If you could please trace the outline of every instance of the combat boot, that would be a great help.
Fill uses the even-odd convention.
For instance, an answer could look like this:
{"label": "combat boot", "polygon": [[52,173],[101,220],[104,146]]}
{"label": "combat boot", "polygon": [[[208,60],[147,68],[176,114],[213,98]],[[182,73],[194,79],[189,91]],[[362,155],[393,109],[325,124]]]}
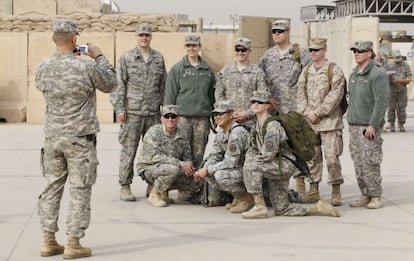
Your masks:
{"label": "combat boot", "polygon": [[64,250],[63,257],[65,259],[73,259],[85,257],[88,257],[92,255],[92,252],[90,248],[84,247],[79,243],[79,238],[72,237],[68,237],[68,243],[65,248]]}
{"label": "combat boot", "polygon": [[371,198],[370,202],[365,206],[370,209],[375,209],[382,208],[384,205],[384,201],[381,196],[377,196],[375,197],[371,197]]}
{"label": "combat boot", "polygon": [[136,201],[136,199],[134,195],[132,194],[129,183],[128,185],[123,185],[121,186],[120,195],[120,199],[124,201]]}
{"label": "combat boot", "polygon": [[318,183],[316,182],[310,184],[310,190],[308,194],[306,196],[304,200],[303,198],[303,203],[317,203],[320,198],[318,186]]}
{"label": "combat boot", "polygon": [[40,251],[40,256],[45,257],[61,254],[64,252],[64,246],[58,244],[55,238],[55,233],[53,232],[44,232],[43,235],[43,242]]}
{"label": "combat boot", "polygon": [[369,196],[365,196],[365,195],[360,198],[356,200],[352,200],[349,204],[350,207],[366,207],[368,203],[370,203],[371,198]]}
{"label": "combat boot", "polygon": [[164,201],[161,195],[161,193],[157,192],[155,188],[154,187],[151,191],[148,199],[152,206],[153,205],[155,207],[166,207],[168,205],[166,201]]}
{"label": "combat boot", "polygon": [[340,214],[333,206],[321,199],[314,205],[310,205],[306,206],[307,214],[308,215],[326,216],[339,217],[340,217]]}
{"label": "combat boot", "polygon": [[231,203],[227,203],[225,206],[225,209],[229,210],[233,207],[237,205],[240,199],[241,194],[233,194],[233,201]]}
{"label": "combat boot", "polygon": [[169,197],[169,193],[167,189],[166,191],[162,192],[161,191],[161,196],[162,200],[163,200],[169,204],[173,204],[174,202],[174,200]]}
{"label": "combat boot", "polygon": [[230,212],[235,213],[241,213],[247,211],[253,207],[255,203],[253,198],[251,194],[247,192],[243,192],[240,196],[239,194],[239,200],[236,205],[230,208]]}
{"label": "combat boot", "polygon": [[399,131],[401,132],[405,132],[405,128],[403,123],[399,123]]}
{"label": "combat boot", "polygon": [[262,193],[258,194],[253,194],[254,204],[254,206],[248,211],[242,213],[242,217],[246,219],[259,219],[266,218],[268,217],[267,208],[265,204],[264,197]]}
{"label": "combat boot", "polygon": [[295,179],[296,181],[296,191],[299,195],[303,203],[304,199],[305,201],[306,195],[306,187],[304,179],[304,177],[299,177]]}
{"label": "combat boot", "polygon": [[332,184],[332,189],[331,204],[334,206],[341,206],[342,204],[341,197],[340,184],[334,184],[333,186]]}
{"label": "combat boot", "polygon": [[390,130],[391,132],[395,132],[395,124],[394,123],[390,123]]}

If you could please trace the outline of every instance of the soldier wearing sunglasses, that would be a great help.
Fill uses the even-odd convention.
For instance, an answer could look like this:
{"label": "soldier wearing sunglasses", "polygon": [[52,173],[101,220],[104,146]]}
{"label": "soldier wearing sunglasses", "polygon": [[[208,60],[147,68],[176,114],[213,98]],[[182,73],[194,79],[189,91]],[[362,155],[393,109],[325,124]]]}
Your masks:
{"label": "soldier wearing sunglasses", "polygon": [[281,112],[285,113],[291,110],[296,111],[297,80],[302,70],[311,60],[307,49],[303,48],[300,48],[298,44],[292,44],[289,42],[290,30],[290,25],[288,20],[278,20],[272,23],[272,37],[276,45],[266,51],[259,62],[259,67],[265,72],[267,84],[273,97],[277,103]]}
{"label": "soldier wearing sunglasses", "polygon": [[251,52],[251,40],[247,38],[237,38],[234,45],[235,57],[233,63],[223,68],[217,75],[217,82],[215,88],[215,97],[216,101],[229,100],[233,101],[236,107],[233,113],[233,119],[238,123],[246,125],[253,126],[254,124],[255,117],[254,113],[250,107],[250,98],[253,91],[260,90],[267,91],[268,89],[265,80],[265,73],[256,65],[250,63],[249,59]]}
{"label": "soldier wearing sunglasses", "polygon": [[138,158],[137,169],[138,174],[147,182],[152,189],[147,200],[155,207],[165,207],[174,202],[168,195],[169,190],[177,189],[190,190],[194,189],[191,182],[195,169],[193,165],[191,152],[190,141],[186,133],[178,124],[179,117],[177,105],[164,105],[161,109],[161,124],[157,124],[150,128],[144,137],[143,142],[143,147]]}

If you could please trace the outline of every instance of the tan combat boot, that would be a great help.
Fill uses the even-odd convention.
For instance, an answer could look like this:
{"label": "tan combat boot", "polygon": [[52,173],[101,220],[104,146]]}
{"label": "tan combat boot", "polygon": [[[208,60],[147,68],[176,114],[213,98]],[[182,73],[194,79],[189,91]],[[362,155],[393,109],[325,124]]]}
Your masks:
{"label": "tan combat boot", "polygon": [[340,213],[331,205],[323,200],[319,200],[316,205],[310,205],[306,206],[307,210],[307,214],[310,215],[325,216],[340,217]]}
{"label": "tan combat boot", "polygon": [[368,203],[370,203],[371,198],[369,196],[365,196],[365,195],[360,198],[356,200],[352,200],[349,204],[350,207],[366,207]]}
{"label": "tan combat boot", "polygon": [[320,198],[318,186],[318,183],[316,182],[310,184],[310,190],[308,194],[306,196],[304,200],[303,198],[303,203],[317,203]]}
{"label": "tan combat boot", "polygon": [[79,238],[72,237],[68,237],[68,243],[65,248],[64,250],[63,257],[65,259],[73,259],[85,257],[88,257],[92,255],[92,252],[90,248],[84,247],[79,243]]}
{"label": "tan combat boot", "polygon": [[151,191],[148,199],[151,204],[156,207],[166,207],[168,205],[167,202],[162,199],[161,193],[157,192],[155,188],[154,187]]}
{"label": "tan combat boot", "polygon": [[231,203],[227,203],[225,206],[225,209],[229,210],[233,207],[237,205],[240,199],[240,195],[242,194],[234,194],[233,197],[233,201]]}
{"label": "tan combat boot", "polygon": [[306,198],[306,187],[304,179],[304,177],[299,177],[295,179],[296,181],[296,191],[299,195],[302,201],[303,202]]}
{"label": "tan combat boot", "polygon": [[382,208],[384,205],[384,200],[379,196],[374,196],[376,197],[371,197],[371,198],[370,202],[365,206],[369,209],[375,209]]}
{"label": "tan combat boot", "polygon": [[268,217],[267,208],[265,204],[264,197],[262,193],[258,194],[253,194],[254,202],[255,203],[253,207],[248,211],[242,213],[242,217],[246,219],[259,219],[266,218]]}
{"label": "tan combat boot", "polygon": [[173,199],[169,197],[169,194],[168,189],[167,191],[161,192],[161,196],[162,200],[163,200],[169,204],[173,204],[174,202],[174,200]]}
{"label": "tan combat boot", "polygon": [[243,192],[243,193],[239,195],[240,200],[234,206],[230,208],[230,212],[235,213],[241,213],[247,211],[253,207],[255,203],[253,198],[251,194],[247,192]]}
{"label": "tan combat boot", "polygon": [[44,232],[43,235],[43,242],[40,250],[40,254],[42,257],[46,257],[55,255],[62,254],[64,251],[64,246],[58,244],[55,238],[55,233],[53,232]]}
{"label": "tan combat boot", "polygon": [[340,206],[342,205],[341,194],[340,188],[340,184],[334,184],[333,186],[332,184],[332,189],[331,204],[334,206]]}
{"label": "tan combat boot", "polygon": [[132,194],[129,183],[128,185],[123,185],[121,186],[120,195],[120,199],[124,201],[136,201],[136,199],[134,195]]}

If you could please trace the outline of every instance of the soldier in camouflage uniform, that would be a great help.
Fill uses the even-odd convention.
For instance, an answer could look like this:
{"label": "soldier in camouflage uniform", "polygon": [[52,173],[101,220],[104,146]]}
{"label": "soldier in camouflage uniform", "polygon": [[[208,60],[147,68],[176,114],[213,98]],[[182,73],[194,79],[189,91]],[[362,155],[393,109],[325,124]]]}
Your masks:
{"label": "soldier in camouflage uniform", "polygon": [[207,158],[203,168],[197,170],[194,176],[196,179],[205,178],[210,185],[215,189],[228,192],[233,195],[233,202],[226,205],[226,209],[228,209],[233,213],[240,213],[250,209],[253,205],[253,199],[244,186],[243,179],[242,169],[246,152],[249,146],[249,133],[246,128],[233,121],[232,117],[235,109],[234,102],[226,100],[221,100],[214,105],[213,115],[216,123],[219,129],[214,141],[212,151]]}
{"label": "soldier in camouflage uniform", "polygon": [[[323,152],[329,174],[328,178],[328,182],[332,187],[332,191],[331,204],[335,206],[341,205],[341,199],[340,186],[344,181],[341,170],[341,166],[339,157],[343,151],[342,128],[343,130],[342,112],[340,104],[345,91],[346,83],[342,70],[336,64],[331,64],[326,60],[327,44],[327,40],[322,38],[313,38],[310,42],[309,49],[313,62],[304,69],[299,78],[298,83],[298,92],[297,96],[298,104],[298,112],[304,115],[320,139],[321,144],[315,147],[315,156],[312,161],[308,162],[311,175],[310,191],[305,197],[304,184],[303,191],[298,191],[304,202],[309,203],[317,202],[320,198],[318,186],[322,179],[323,160],[321,147],[323,147]],[[304,182],[302,178],[297,178],[296,182]],[[332,74],[332,79],[329,79],[328,73]],[[330,72],[327,71],[331,68]]]}
{"label": "soldier in camouflage uniform", "polygon": [[289,21],[285,20],[277,20],[272,25],[272,36],[276,45],[265,52],[259,62],[259,67],[265,72],[267,84],[273,96],[278,103],[279,111],[285,113],[291,110],[296,111],[296,107],[297,81],[302,70],[311,60],[307,49],[301,48],[296,44],[290,44],[289,40],[290,28]]}
{"label": "soldier in camouflage uniform", "polygon": [[[180,124],[184,125],[191,139],[191,145],[194,164],[197,168],[201,167],[210,130],[210,124],[209,119],[214,103],[214,88],[216,81],[214,72],[202,57],[198,54],[201,49],[200,36],[196,35],[187,35],[185,38],[185,49],[187,53],[182,60],[173,66],[169,72],[167,79],[164,104],[172,104],[179,105],[181,115]],[[197,191],[179,191],[179,196],[180,200],[190,200]],[[198,181],[193,181],[201,187],[202,182]]]}
{"label": "soldier in camouflage uniform", "polygon": [[[280,145],[288,139],[284,129],[278,121],[271,121],[264,127],[264,123],[270,115],[268,111],[270,107],[271,93],[266,91],[254,91],[251,98],[252,108],[256,115],[257,119],[256,125],[251,134],[251,142],[252,146],[247,150],[245,163],[243,169],[243,175],[246,188],[249,193],[253,194],[255,205],[249,211],[241,213],[243,218],[249,219],[268,218],[267,208],[265,204],[262,185],[263,179],[267,179],[270,187],[270,198],[276,215],[293,216],[316,215],[328,215],[337,217],[339,214],[332,206],[320,199],[316,205],[306,205],[295,203],[290,203],[288,199],[289,181],[292,175],[297,172],[296,166],[289,160],[281,155],[286,156],[294,160],[295,156],[281,146]],[[263,128],[267,128],[263,137]]]}
{"label": "soldier in camouflage uniform", "polygon": [[143,177],[152,187],[148,200],[153,206],[160,207],[164,207],[174,202],[168,195],[168,191],[173,189],[192,190],[194,185],[192,181],[195,169],[193,165],[191,152],[190,141],[186,133],[181,127],[177,127],[178,121],[178,106],[174,105],[164,105],[161,110],[162,114],[161,123],[150,128],[143,139],[143,148],[138,158],[137,169],[138,174]]}
{"label": "soldier in camouflage uniform", "polygon": [[137,26],[136,32],[137,42],[137,46],[123,54],[119,59],[117,67],[118,89],[111,94],[111,102],[116,113],[117,119],[121,124],[119,135],[119,141],[122,146],[120,155],[119,178],[119,183],[121,186],[120,199],[126,201],[135,201],[136,199],[131,191],[130,186],[133,180],[134,170],[133,171],[134,162],[140,138],[145,135],[146,131],[152,126],[160,122],[160,115],[159,108],[164,96],[166,76],[167,76],[163,55],[150,47],[152,36],[152,32],[151,25],[145,23]]}
{"label": "soldier in camouflage uniform", "polygon": [[[96,113],[96,89],[106,93],[113,91],[117,86],[115,70],[98,47],[88,43],[89,49],[85,54],[94,59],[94,61],[78,58],[74,53],[78,33],[76,21],[62,18],[54,20],[53,27],[53,40],[56,45],[56,53],[42,62],[39,66],[36,75],[36,86],[43,94],[46,102],[45,127],[45,139],[41,157],[42,174],[47,179],[47,187],[39,197],[38,209],[44,241],[40,251],[41,256],[50,256],[63,253],[63,258],[71,258],[86,257],[91,255],[91,249],[83,247],[79,244],[79,239],[83,237],[90,222],[90,209],[91,189],[96,179],[96,172],[98,164],[96,146],[96,134],[99,130],[99,125]],[[68,179],[70,198],[67,220],[67,229],[68,243],[65,248],[57,243],[55,239],[55,233],[58,229],[59,210],[65,184]]]}
{"label": "soldier in camouflage uniform", "polygon": [[393,72],[390,77],[391,82],[390,85],[390,98],[388,112],[388,121],[390,125],[390,129],[393,133],[395,130],[395,125],[396,113],[398,120],[398,127],[401,133],[406,131],[404,125],[406,121],[407,94],[407,84],[411,81],[412,75],[411,70],[409,64],[402,59],[401,54],[399,50],[394,50],[392,54],[394,59],[394,61],[390,63],[390,67]]}
{"label": "soldier in camouflage uniform", "polygon": [[251,40],[247,38],[238,38],[235,42],[235,62],[225,67],[218,73],[216,86],[215,87],[215,97],[216,101],[227,100],[233,101],[236,106],[236,111],[233,112],[233,117],[235,121],[252,127],[254,123],[255,116],[250,107],[250,98],[254,90],[268,90],[265,80],[264,72],[256,65],[250,63],[249,58],[251,51]]}
{"label": "soldier in camouflage uniform", "polygon": [[384,206],[384,202],[381,197],[382,193],[380,165],[382,161],[382,143],[381,132],[384,122],[385,113],[389,100],[390,93],[389,84],[389,79],[385,71],[377,65],[374,59],[373,44],[371,41],[356,41],[350,49],[353,51],[355,61],[357,64],[350,76],[349,83],[349,105],[347,114],[347,118],[349,126],[350,140],[349,146],[351,157],[354,163],[355,172],[362,197],[349,203],[351,207],[366,207],[372,209],[380,208]]}

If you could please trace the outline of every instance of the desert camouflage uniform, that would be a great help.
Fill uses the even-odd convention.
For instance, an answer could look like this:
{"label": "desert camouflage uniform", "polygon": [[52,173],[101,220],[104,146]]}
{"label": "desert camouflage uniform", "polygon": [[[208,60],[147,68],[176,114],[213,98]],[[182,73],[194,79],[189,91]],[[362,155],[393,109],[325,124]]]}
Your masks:
{"label": "desert camouflage uniform", "polygon": [[347,84],[342,71],[336,64],[333,68],[332,83],[328,84],[328,73],[329,61],[317,71],[314,65],[310,65],[306,79],[304,70],[298,79],[298,93],[297,97],[298,103],[298,112],[305,115],[313,111],[320,119],[320,123],[310,125],[320,137],[321,141],[321,145],[315,146],[315,157],[308,163],[311,175],[311,182],[315,182],[319,183],[322,179],[323,160],[321,147],[322,145],[329,175],[328,180],[328,184],[343,184],[343,179],[339,157],[343,151],[343,144],[342,133],[343,125],[341,108],[339,106],[345,90],[343,85]]}
{"label": "desert camouflage uniform", "polygon": [[174,138],[170,135],[162,124],[156,124],[148,130],[143,139],[143,148],[138,157],[137,171],[140,176],[143,172],[146,180],[149,184],[153,184],[155,189],[159,192],[176,189],[185,190],[194,190],[194,183],[192,177],[187,177],[179,165],[179,161],[192,162],[192,157],[191,152],[190,141],[185,131],[178,126]]}
{"label": "desert camouflage uniform", "polygon": [[243,181],[242,169],[246,152],[249,146],[249,132],[242,126],[236,123],[233,123],[230,128],[230,133],[224,133],[221,127],[215,137],[213,148],[204,165],[207,169],[208,174],[206,179],[215,189],[228,192],[233,194],[236,193],[240,193],[246,191]]}
{"label": "desert camouflage uniform", "polygon": [[237,62],[227,66],[218,73],[215,89],[215,97],[216,101],[229,100],[233,101],[236,106],[234,110],[245,111],[248,120],[242,124],[254,127],[255,115],[251,108],[251,104],[250,100],[253,91],[260,90],[269,91],[265,81],[265,77],[264,72],[256,65],[250,64],[240,72],[237,66]]}
{"label": "desert camouflage uniform", "polygon": [[117,66],[118,88],[115,92],[111,94],[111,102],[117,114],[124,112],[127,116],[126,122],[121,124],[119,135],[119,141],[122,146],[120,158],[119,175],[119,182],[121,186],[132,183],[134,173],[133,169],[134,161],[141,136],[144,136],[147,130],[152,126],[160,122],[160,107],[165,91],[166,71],[163,56],[155,50],[151,49],[147,63],[144,59],[138,48],[136,47],[121,55]]}
{"label": "desert camouflage uniform", "polygon": [[410,80],[412,77],[411,69],[407,62],[402,61],[400,62],[392,62],[389,66],[395,73],[390,76],[391,79],[390,84],[390,99],[388,111],[388,122],[394,123],[396,118],[396,113],[398,118],[398,123],[403,124],[406,122],[407,93],[407,84],[403,84],[393,83],[393,81],[398,80]]}
{"label": "desert camouflage uniform", "polygon": [[290,203],[288,199],[289,183],[291,176],[297,173],[297,169],[289,160],[284,157],[278,157],[282,154],[294,160],[295,158],[291,153],[280,149],[280,145],[288,139],[283,127],[276,121],[271,121],[267,126],[266,135],[262,137],[262,127],[257,121],[256,128],[251,132],[252,146],[247,150],[245,163],[243,169],[243,176],[246,188],[249,193],[263,193],[262,185],[264,178],[268,180],[270,189],[270,198],[276,215],[295,216],[303,216],[307,213],[305,205],[294,203]]}
{"label": "desert camouflage uniform", "polygon": [[305,48],[300,48],[300,63],[295,60],[293,44],[289,46],[289,51],[284,55],[281,54],[276,46],[267,50],[262,57],[259,63],[259,67],[265,72],[267,84],[273,97],[279,102],[279,110],[284,113],[286,113],[291,110],[296,111],[296,107],[297,81],[302,70],[311,60],[308,52]]}
{"label": "desert camouflage uniform", "polygon": [[41,170],[46,179],[48,184],[43,193],[39,196],[38,209],[43,232],[57,232],[60,204],[66,180],[70,183],[70,200],[67,220],[67,234],[73,237],[80,238],[84,236],[84,231],[88,228],[90,219],[90,208],[91,188],[96,179],[96,170],[98,165],[95,134],[99,131],[99,124],[96,114],[96,89],[107,93],[113,91],[117,85],[115,71],[105,56],[100,56],[93,62],[78,58],[72,52],[56,53],[41,63],[36,74],[36,87],[43,92],[46,102],[45,135],[44,148],[41,155]]}

